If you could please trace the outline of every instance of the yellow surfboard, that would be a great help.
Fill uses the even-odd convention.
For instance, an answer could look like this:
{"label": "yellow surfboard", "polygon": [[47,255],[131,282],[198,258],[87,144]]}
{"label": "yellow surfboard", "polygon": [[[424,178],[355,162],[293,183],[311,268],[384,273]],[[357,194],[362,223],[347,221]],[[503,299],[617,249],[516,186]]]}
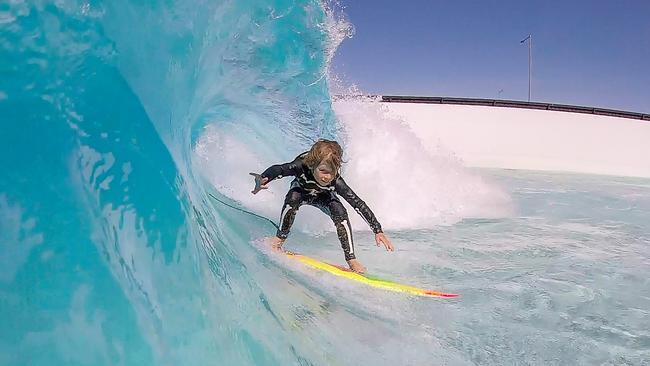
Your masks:
{"label": "yellow surfboard", "polygon": [[363,275],[352,271],[344,267],[323,262],[307,256],[287,251],[285,254],[290,258],[298,261],[310,267],[325,271],[334,275],[347,278],[374,287],[396,292],[400,292],[418,296],[442,298],[451,298],[458,297],[458,294],[427,290],[412,286],[400,284],[386,280],[381,279],[364,274]]}

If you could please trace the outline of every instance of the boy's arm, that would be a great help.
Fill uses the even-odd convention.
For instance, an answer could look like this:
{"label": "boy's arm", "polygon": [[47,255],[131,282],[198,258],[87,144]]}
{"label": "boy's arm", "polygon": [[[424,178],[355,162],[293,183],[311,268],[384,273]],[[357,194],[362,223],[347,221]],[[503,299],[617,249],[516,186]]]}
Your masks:
{"label": "boy's arm", "polygon": [[301,157],[297,157],[294,161],[282,164],[273,165],[265,170],[260,176],[267,179],[265,184],[275,179],[281,178],[285,176],[295,176],[299,174],[302,163]]}
{"label": "boy's arm", "polygon": [[383,232],[380,224],[374,214],[364,201],[357,196],[355,192],[346,184],[342,177],[338,177],[335,183],[336,192],[341,196],[354,208],[357,213],[363,217],[375,234],[381,233]]}

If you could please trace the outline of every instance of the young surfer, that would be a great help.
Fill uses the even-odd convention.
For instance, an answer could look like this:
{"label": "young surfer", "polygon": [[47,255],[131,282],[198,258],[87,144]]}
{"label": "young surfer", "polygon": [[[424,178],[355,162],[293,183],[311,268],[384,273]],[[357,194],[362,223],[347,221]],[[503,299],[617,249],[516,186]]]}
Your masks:
{"label": "young surfer", "polygon": [[283,244],[287,237],[299,207],[304,204],[315,206],[328,215],[333,221],[347,262],[351,270],[360,273],[364,273],[366,268],[356,259],[351,227],[346,209],[338,198],[339,194],[364,218],[374,233],[377,246],[382,245],[389,251],[393,251],[394,247],[388,238],[383,232],[380,224],[370,208],[353,192],[340,175],[343,151],[338,142],[321,139],[312,146],[310,150],[297,156],[292,162],[271,166],[261,174],[249,173],[255,177],[255,187],[252,193],[256,194],[261,190],[268,188],[267,184],[272,181],[287,176],[295,177],[285,198],[280,220],[280,226],[271,244],[274,249],[281,250]]}

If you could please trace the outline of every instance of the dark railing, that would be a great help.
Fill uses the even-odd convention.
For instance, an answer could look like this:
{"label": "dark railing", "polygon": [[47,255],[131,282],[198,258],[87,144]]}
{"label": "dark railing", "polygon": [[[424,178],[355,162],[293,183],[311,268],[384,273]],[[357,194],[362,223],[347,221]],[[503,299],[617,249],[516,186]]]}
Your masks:
{"label": "dark railing", "polygon": [[633,119],[650,121],[650,114],[646,114],[626,111],[578,106],[558,104],[520,101],[470,98],[444,97],[399,96],[393,96],[381,95],[382,102],[401,103],[445,104],[460,105],[490,106],[544,110],[569,112],[608,116]]}

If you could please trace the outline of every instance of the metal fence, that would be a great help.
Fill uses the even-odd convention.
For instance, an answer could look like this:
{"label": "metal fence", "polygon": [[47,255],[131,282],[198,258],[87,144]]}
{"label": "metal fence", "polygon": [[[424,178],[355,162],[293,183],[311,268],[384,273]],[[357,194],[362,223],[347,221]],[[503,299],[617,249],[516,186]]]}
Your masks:
{"label": "metal fence", "polygon": [[489,99],[442,97],[401,96],[393,96],[383,95],[381,98],[382,102],[399,103],[447,104],[456,105],[469,105],[518,108],[557,111],[588,114],[608,116],[650,121],[650,114],[646,114],[626,111],[578,106],[558,104],[518,101]]}

